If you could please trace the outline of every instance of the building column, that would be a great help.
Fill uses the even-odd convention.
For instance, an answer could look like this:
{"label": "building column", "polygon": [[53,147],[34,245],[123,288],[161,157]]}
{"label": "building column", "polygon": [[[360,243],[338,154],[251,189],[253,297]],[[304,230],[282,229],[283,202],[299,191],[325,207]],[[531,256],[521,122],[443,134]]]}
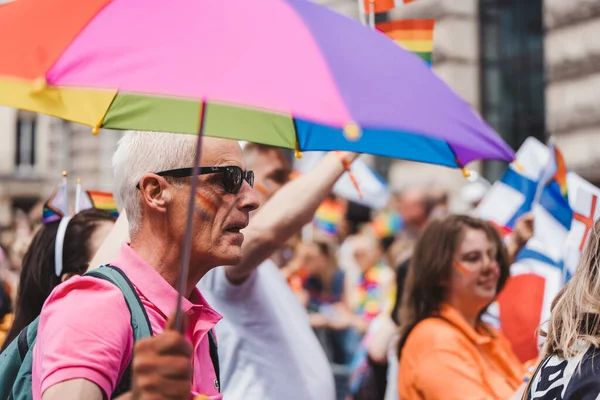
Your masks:
{"label": "building column", "polygon": [[546,30],[545,45],[547,124],[548,131],[556,140],[564,155],[568,168],[596,184],[600,184],[600,107],[600,39],[600,2],[596,0],[544,0],[544,21]]}

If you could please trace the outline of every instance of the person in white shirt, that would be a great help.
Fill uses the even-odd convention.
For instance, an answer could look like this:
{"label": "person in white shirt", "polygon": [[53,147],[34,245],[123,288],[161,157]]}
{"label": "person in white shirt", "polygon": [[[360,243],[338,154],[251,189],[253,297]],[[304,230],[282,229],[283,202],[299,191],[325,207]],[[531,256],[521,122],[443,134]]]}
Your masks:
{"label": "person in white shirt", "polygon": [[337,180],[357,155],[352,153],[330,153],[311,171],[288,183],[292,165],[281,149],[248,143],[244,151],[248,167],[253,169],[262,206],[251,218],[249,226],[244,230],[243,261],[238,265],[214,269],[202,279],[198,287],[207,300],[225,318],[216,326],[221,370],[221,388],[224,398],[241,399],[332,400],[336,397],[333,374],[325,353],[310,326],[307,311],[303,309],[274,262],[268,259],[279,247],[311,221],[318,206],[331,191]]}

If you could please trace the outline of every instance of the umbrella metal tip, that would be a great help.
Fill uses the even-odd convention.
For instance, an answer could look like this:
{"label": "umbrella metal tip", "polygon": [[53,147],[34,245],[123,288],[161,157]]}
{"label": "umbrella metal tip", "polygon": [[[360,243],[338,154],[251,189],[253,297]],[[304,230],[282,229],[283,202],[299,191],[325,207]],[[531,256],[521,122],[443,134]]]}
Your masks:
{"label": "umbrella metal tip", "polygon": [[359,125],[355,122],[352,121],[347,123],[344,127],[343,131],[345,138],[351,141],[355,141],[359,139],[362,135],[362,131]]}
{"label": "umbrella metal tip", "polygon": [[62,171],[62,176],[65,177],[67,177],[67,171],[65,170]]}

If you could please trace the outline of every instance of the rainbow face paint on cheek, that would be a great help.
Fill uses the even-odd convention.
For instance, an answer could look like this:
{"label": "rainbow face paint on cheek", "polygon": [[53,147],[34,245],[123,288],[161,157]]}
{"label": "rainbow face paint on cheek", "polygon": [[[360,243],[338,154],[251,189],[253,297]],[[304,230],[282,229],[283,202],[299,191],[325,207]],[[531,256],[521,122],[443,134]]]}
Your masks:
{"label": "rainbow face paint on cheek", "polygon": [[196,206],[197,210],[202,218],[206,220],[210,220],[214,219],[218,206],[218,204],[213,201],[200,193],[196,193]]}
{"label": "rainbow face paint on cheek", "polygon": [[255,189],[260,193],[265,196],[269,196],[268,195],[270,192],[268,183],[264,183],[255,182],[254,189]]}
{"label": "rainbow face paint on cheek", "polygon": [[456,270],[462,275],[464,276],[469,275],[473,273],[473,271],[467,268],[463,265],[461,263],[455,262],[453,265]]}

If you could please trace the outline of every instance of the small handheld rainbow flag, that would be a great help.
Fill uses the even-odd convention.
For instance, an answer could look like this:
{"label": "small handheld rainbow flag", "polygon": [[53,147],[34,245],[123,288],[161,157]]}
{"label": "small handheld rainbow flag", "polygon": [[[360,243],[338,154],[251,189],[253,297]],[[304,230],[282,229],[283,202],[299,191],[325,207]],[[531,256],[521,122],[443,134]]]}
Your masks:
{"label": "small handheld rainbow flag", "polygon": [[346,210],[344,204],[334,199],[329,198],[324,200],[315,213],[313,224],[318,230],[329,236],[334,236],[338,234],[340,224],[344,218]]}
{"label": "small handheld rainbow flag", "polygon": [[107,211],[113,214],[114,217],[117,218],[119,214],[114,199],[113,194],[109,192],[95,191],[86,191],[87,194],[94,208]]}
{"label": "small handheld rainbow flag", "polygon": [[556,171],[553,178],[558,184],[560,188],[561,193],[565,199],[568,199],[567,176],[567,169],[563,154],[554,144],[550,147],[553,147],[554,153],[554,157],[556,164]]}
{"label": "small handheld rainbow flag", "polygon": [[405,20],[398,20],[385,22],[377,24],[376,28],[401,46],[405,49],[412,52],[419,57],[426,63],[431,66],[433,48],[433,39],[435,19],[407,19]]}
{"label": "small handheld rainbow flag", "polygon": [[534,202],[539,202],[545,186],[556,186],[564,200],[568,202],[567,174],[568,170],[562,153],[556,145],[553,137],[549,138],[548,146],[550,153],[550,157],[545,168],[542,170],[539,183],[535,195]]}
{"label": "small handheld rainbow flag", "polygon": [[372,222],[372,226],[374,231],[378,238],[382,238],[380,239],[391,237],[397,234],[402,228],[403,223],[399,215],[392,211],[384,211],[378,215]]}
{"label": "small handheld rainbow flag", "polygon": [[371,5],[371,0],[363,0],[363,6],[366,13],[372,8],[375,13],[381,13],[389,11],[394,8],[402,6],[402,5],[416,1],[417,0],[373,0],[373,8]]}
{"label": "small handheld rainbow flag", "polygon": [[76,187],[75,210],[75,214],[79,213],[80,211],[89,209],[93,207],[91,200],[87,194],[83,192],[82,185],[82,180],[78,178],[76,182]]}
{"label": "small handheld rainbow flag", "polygon": [[42,220],[44,224],[60,220],[65,216],[70,215],[68,197],[68,192],[67,175],[66,171],[63,171],[63,176],[61,185],[57,187],[43,207],[43,213]]}

